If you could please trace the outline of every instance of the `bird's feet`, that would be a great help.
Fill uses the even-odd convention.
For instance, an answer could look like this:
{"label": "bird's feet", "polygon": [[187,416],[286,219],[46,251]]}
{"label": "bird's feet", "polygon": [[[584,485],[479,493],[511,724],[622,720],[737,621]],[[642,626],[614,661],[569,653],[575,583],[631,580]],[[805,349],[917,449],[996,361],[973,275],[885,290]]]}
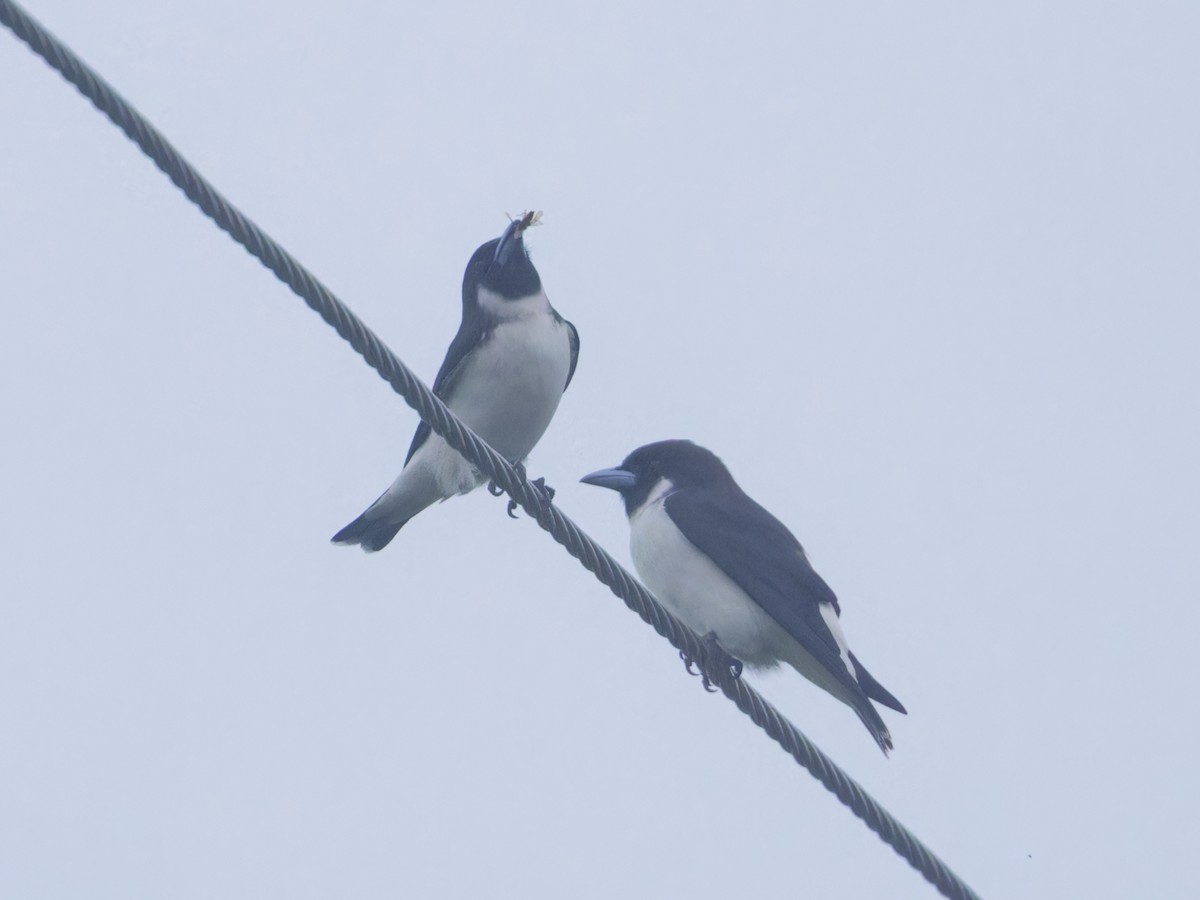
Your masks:
{"label": "bird's feet", "polygon": [[[509,517],[513,519],[518,518],[515,512],[517,508],[518,504],[516,500],[511,498],[508,502],[506,512]],[[513,466],[522,480],[527,480],[527,471],[522,462],[516,462]]]}
{"label": "bird's feet", "polygon": [[[714,692],[718,689],[713,686],[713,676],[726,673],[734,679],[740,678],[743,670],[743,663],[731,655],[720,646],[715,632],[710,631],[702,639],[701,653],[695,658],[688,655],[686,651],[680,650],[680,657],[685,664],[685,668],[688,673],[702,678],[702,685],[707,692]],[[693,665],[698,669],[693,671]]]}
{"label": "bird's feet", "polygon": [[[556,493],[555,489],[545,483],[544,476],[528,482],[542,493],[543,506],[550,505]],[[494,496],[501,496],[505,491],[494,481],[488,481],[487,490]],[[516,519],[516,510],[519,504],[516,500],[510,498],[507,505],[506,513],[511,518]],[[522,463],[515,463],[514,467],[523,481],[527,479],[527,471]]]}
{"label": "bird's feet", "polygon": [[[488,492],[493,496],[498,497],[504,494],[505,490],[494,480],[490,480],[487,485]],[[522,480],[526,478],[526,469],[522,463],[518,462],[513,465]],[[514,511],[517,505],[515,501],[510,499],[507,510],[508,515],[512,518],[516,518]]]}
{"label": "bird's feet", "polygon": [[[528,482],[542,493],[543,508],[551,503],[556,493],[555,489],[546,484],[543,476]],[[515,511],[518,505],[516,499],[510,499],[508,503],[507,513],[512,518],[517,518]]]}

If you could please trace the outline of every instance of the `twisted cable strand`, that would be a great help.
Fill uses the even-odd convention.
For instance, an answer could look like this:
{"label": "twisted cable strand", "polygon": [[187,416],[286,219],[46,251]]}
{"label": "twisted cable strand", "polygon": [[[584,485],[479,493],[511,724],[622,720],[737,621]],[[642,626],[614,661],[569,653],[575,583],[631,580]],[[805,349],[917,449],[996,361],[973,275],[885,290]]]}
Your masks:
{"label": "twisted cable strand", "polygon": [[[344,339],[448,443],[506,491],[534,519],[646,623],[689,658],[702,658],[704,648],[701,639],[658,603],[639,582],[487,444],[462,423],[368,327],[303,266],[229,202],[181,156],[159,132],[95,72],[12,0],[0,0],[0,21],[48,63],[121,129],[203,212],[279,278]],[[976,900],[977,895],[943,862],[744,681],[721,669],[709,676],[729,699],[946,897]]]}

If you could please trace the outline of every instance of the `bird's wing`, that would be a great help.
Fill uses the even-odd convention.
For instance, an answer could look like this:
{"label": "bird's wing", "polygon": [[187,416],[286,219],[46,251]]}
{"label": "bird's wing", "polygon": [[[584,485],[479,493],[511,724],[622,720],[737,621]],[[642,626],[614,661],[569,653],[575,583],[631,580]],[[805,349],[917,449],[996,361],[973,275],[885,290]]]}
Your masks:
{"label": "bird's wing", "polygon": [[576,369],[580,345],[580,339],[576,328],[572,323],[564,319],[563,321],[568,331],[570,347],[570,365],[569,370],[564,388],[564,392],[570,384]]}
{"label": "bird's wing", "polygon": [[[456,377],[462,372],[463,364],[476,349],[488,339],[490,333],[486,330],[481,317],[470,317],[474,320],[470,325],[464,317],[435,379],[432,390],[443,402],[448,404],[453,393]],[[428,423],[422,419],[417,428],[411,445],[405,460],[405,466],[432,433]]]}
{"label": "bird's wing", "polygon": [[678,490],[666,496],[665,510],[686,538],[708,557],[833,675],[856,695],[862,695],[862,688],[843,662],[838,641],[821,615],[820,603],[827,603],[840,613],[835,594],[809,563],[800,543],[782,523],[738,488],[722,492]]}

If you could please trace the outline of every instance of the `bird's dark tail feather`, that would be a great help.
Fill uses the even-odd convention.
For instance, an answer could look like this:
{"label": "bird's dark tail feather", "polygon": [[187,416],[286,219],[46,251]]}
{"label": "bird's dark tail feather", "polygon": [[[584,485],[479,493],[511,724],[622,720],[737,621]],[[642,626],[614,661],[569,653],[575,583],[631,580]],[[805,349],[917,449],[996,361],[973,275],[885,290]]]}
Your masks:
{"label": "bird's dark tail feather", "polygon": [[882,750],[886,757],[894,747],[889,730],[877,711],[866,696],[859,695],[859,701],[853,707]]}
{"label": "bird's dark tail feather", "polygon": [[859,685],[868,697],[891,709],[903,714],[907,714],[905,707],[872,676],[851,652],[850,659],[855,668]]}
{"label": "bird's dark tail feather", "polygon": [[365,552],[375,552],[387,546],[408,520],[402,520],[398,522],[390,522],[378,519],[370,519],[365,512],[331,538],[332,543],[346,545],[360,545]]}

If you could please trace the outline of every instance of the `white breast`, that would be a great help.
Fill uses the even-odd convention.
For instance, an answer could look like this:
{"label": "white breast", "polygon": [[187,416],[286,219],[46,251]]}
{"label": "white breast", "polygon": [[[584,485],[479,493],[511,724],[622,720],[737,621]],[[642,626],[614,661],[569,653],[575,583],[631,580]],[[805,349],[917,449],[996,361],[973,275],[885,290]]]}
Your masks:
{"label": "white breast", "polygon": [[[484,343],[463,363],[464,369],[456,375],[448,405],[465,423],[507,459],[515,463],[526,458],[548,428],[560,402],[570,367],[570,341],[567,326],[554,315],[544,292],[512,302],[481,289],[479,305],[499,320]],[[468,491],[479,483],[478,477],[458,454],[438,454],[437,482],[449,493]]]}
{"label": "white breast", "polygon": [[[556,411],[564,390],[570,366],[570,342],[566,325],[554,315],[543,292],[517,301],[504,301],[503,312],[485,343],[473,353],[449,405],[467,424],[510,461],[519,461],[525,458],[541,438]],[[487,306],[483,298],[489,292],[481,291],[481,305]]]}

